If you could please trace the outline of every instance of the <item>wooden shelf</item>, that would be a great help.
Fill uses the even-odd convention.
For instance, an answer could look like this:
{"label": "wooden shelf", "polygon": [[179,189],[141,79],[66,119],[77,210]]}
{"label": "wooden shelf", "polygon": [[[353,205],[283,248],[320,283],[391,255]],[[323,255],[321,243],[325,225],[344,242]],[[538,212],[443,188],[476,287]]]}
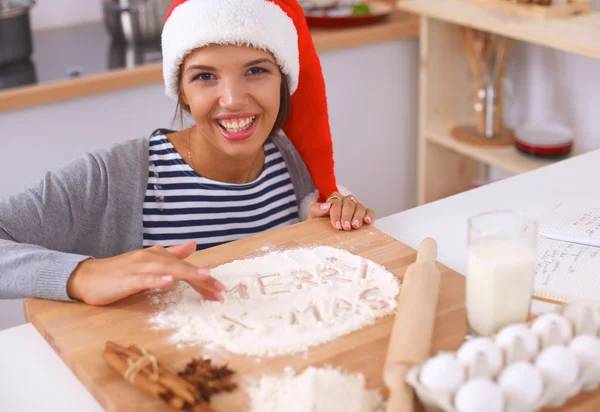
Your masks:
{"label": "wooden shelf", "polygon": [[458,141],[451,136],[450,131],[451,127],[439,127],[430,127],[425,133],[425,138],[429,141],[444,147],[464,156],[482,163],[502,169],[510,173],[515,174],[525,173],[556,162],[556,160],[548,160],[529,157],[519,152],[514,146],[496,147],[484,147],[471,145]]}
{"label": "wooden shelf", "polygon": [[491,7],[484,6],[480,1],[472,0],[399,0],[397,4],[400,9],[423,17],[427,17],[458,25],[469,27],[501,35],[515,39],[593,58],[600,58],[600,12],[594,12],[566,18],[544,20],[524,17]]}
{"label": "wooden shelf", "polygon": [[455,140],[450,133],[452,126],[474,116],[472,95],[473,83],[471,72],[461,40],[461,26],[469,27],[584,55],[600,58],[600,14],[590,14],[555,20],[543,20],[512,15],[498,9],[485,7],[477,0],[402,0],[397,4],[403,10],[421,16],[419,90],[419,131],[417,193],[418,204],[429,203],[468,190],[479,176],[482,163],[515,174],[526,173],[562,160],[557,159],[549,160],[533,158],[521,153],[514,147],[487,147],[471,145]]}

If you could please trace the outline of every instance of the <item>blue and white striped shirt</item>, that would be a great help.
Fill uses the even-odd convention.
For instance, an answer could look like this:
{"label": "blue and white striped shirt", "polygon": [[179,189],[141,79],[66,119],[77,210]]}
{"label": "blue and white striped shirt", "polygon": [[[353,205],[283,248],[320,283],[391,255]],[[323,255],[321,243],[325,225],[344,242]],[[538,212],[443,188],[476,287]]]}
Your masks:
{"label": "blue and white striped shirt", "polygon": [[167,247],[194,239],[199,250],[232,241],[275,228],[299,222],[298,205],[290,175],[283,157],[275,145],[268,141],[264,144],[265,162],[262,172],[255,181],[245,184],[233,184],[217,182],[198,175],[181,157],[163,133],[156,133],[150,139],[150,161],[148,185],[143,205],[143,246],[147,247],[158,244]]}

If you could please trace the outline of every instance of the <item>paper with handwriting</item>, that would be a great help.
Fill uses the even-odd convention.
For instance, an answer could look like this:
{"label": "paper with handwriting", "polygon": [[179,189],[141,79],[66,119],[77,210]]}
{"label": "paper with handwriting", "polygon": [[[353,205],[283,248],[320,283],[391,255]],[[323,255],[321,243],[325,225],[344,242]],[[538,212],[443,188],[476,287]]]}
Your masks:
{"label": "paper with handwriting", "polygon": [[561,203],[539,222],[539,233],[547,232],[560,233],[566,235],[600,238],[600,207],[567,203]]}
{"label": "paper with handwriting", "polygon": [[596,247],[541,238],[538,239],[536,272],[534,285],[535,295],[557,301],[569,303],[583,301],[591,303],[600,303],[600,248]]}
{"label": "paper with handwriting", "polygon": [[537,239],[537,259],[534,284],[535,295],[541,297],[561,302],[569,303],[582,301],[600,304],[600,248],[592,246],[545,238],[541,234],[550,232],[574,236],[600,238],[600,207],[562,203],[539,221],[539,235]]}

